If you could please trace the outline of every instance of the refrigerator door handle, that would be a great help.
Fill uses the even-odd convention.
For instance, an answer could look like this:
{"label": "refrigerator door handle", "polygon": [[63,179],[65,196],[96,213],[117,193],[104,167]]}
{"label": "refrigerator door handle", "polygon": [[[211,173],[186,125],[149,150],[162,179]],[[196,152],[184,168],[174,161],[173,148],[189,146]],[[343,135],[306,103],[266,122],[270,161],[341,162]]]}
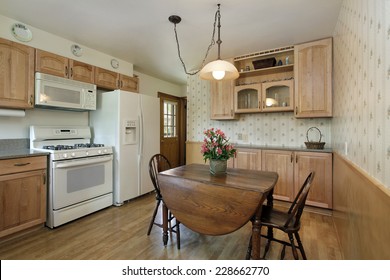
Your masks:
{"label": "refrigerator door handle", "polygon": [[143,140],[144,136],[143,125],[143,119],[142,110],[139,116],[138,115],[139,129],[139,156],[142,156],[143,154]]}

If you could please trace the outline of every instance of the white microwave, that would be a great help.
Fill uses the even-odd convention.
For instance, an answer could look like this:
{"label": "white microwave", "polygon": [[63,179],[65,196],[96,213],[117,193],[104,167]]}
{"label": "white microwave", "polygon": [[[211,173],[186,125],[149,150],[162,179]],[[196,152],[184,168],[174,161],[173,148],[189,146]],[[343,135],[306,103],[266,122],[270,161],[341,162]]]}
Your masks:
{"label": "white microwave", "polygon": [[96,110],[96,94],[97,90],[96,85],[55,76],[36,72],[35,75],[35,107],[57,109],[80,111]]}

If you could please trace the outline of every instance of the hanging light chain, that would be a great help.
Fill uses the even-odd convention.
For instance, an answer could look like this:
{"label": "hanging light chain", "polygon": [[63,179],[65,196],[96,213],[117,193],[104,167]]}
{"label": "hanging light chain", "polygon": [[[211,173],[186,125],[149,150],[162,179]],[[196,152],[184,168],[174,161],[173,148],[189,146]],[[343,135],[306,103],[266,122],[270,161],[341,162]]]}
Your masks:
{"label": "hanging light chain", "polygon": [[[212,36],[210,44],[207,49],[206,53],[202,62],[201,67],[197,70],[193,72],[188,72],[185,64],[184,61],[181,56],[180,46],[177,33],[176,27],[177,23],[174,23],[174,29],[175,37],[177,45],[178,55],[181,62],[184,70],[187,75],[195,75],[200,72],[204,65],[210,50],[211,50],[212,46],[215,45],[215,35],[217,19],[220,19],[220,4],[218,4],[218,9],[215,14],[215,18],[214,20]],[[220,43],[220,39],[219,37],[218,45],[219,47]],[[218,51],[218,59],[219,57],[219,49]],[[220,23],[219,26],[220,28]]]}

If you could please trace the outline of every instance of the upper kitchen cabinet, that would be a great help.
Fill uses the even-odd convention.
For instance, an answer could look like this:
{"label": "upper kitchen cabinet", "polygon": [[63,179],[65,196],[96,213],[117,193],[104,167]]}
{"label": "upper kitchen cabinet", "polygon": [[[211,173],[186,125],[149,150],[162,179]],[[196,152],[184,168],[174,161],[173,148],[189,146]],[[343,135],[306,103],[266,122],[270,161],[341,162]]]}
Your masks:
{"label": "upper kitchen cabinet", "polygon": [[132,77],[121,74],[119,76],[120,85],[120,89],[127,91],[135,92],[138,93],[139,91],[139,81],[138,77]]}
{"label": "upper kitchen cabinet", "polygon": [[37,49],[36,52],[36,57],[35,70],[38,72],[49,74],[61,77],[89,83],[94,83],[95,71],[95,67],[91,65],[78,61],[74,60],[55,54],[41,50]]}
{"label": "upper kitchen cabinet", "polygon": [[227,81],[210,81],[211,88],[210,92],[211,98],[211,119],[218,120],[229,120],[236,119],[237,117],[234,112],[234,81],[229,80]]}
{"label": "upper kitchen cabinet", "polygon": [[118,87],[119,73],[108,70],[98,67],[96,67],[95,76],[95,82],[97,86],[105,89],[112,90],[118,89]]}
{"label": "upper kitchen cabinet", "polygon": [[293,86],[294,68],[294,46],[286,47],[268,50],[246,55],[239,56],[234,58],[235,65],[241,74],[235,83],[236,103],[235,108],[237,113],[270,112],[293,111],[294,90]]}
{"label": "upper kitchen cabinet", "polygon": [[127,91],[139,93],[139,81],[138,77],[132,77],[121,74],[108,70],[102,68],[96,67],[95,76],[95,82],[98,87],[109,90],[121,89]]}
{"label": "upper kitchen cabinet", "polygon": [[33,108],[34,94],[34,48],[4,39],[0,38],[0,108],[27,109]]}
{"label": "upper kitchen cabinet", "polygon": [[294,67],[295,87],[295,117],[300,118],[327,117],[332,117],[332,38],[328,38],[312,42],[296,45],[294,49],[294,57],[296,62]]}
{"label": "upper kitchen cabinet", "polygon": [[234,58],[234,63],[240,73],[239,77],[236,81],[236,86],[275,81],[279,81],[293,78],[294,60],[294,46],[289,46],[285,47],[262,51],[250,54],[239,56]]}

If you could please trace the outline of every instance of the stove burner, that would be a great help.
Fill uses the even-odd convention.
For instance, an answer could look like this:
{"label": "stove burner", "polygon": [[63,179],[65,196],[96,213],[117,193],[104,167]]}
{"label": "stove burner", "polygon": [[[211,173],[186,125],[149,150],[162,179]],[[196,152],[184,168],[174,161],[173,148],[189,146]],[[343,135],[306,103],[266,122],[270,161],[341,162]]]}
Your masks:
{"label": "stove burner", "polygon": [[46,145],[42,147],[43,149],[52,150],[67,150],[74,149],[87,148],[100,147],[104,147],[104,144],[99,144],[91,143],[93,144],[87,143],[83,144],[67,145]]}

